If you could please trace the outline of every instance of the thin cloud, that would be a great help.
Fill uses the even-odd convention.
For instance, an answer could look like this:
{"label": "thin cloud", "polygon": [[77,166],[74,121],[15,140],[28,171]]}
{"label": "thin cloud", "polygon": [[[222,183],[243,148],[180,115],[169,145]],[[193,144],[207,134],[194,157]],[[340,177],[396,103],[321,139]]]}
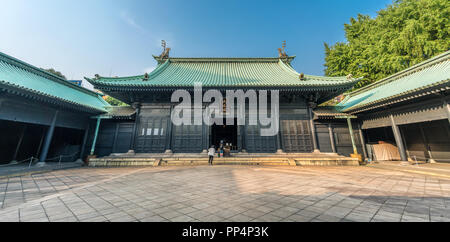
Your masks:
{"label": "thin cloud", "polygon": [[[142,34],[147,35],[148,40],[149,39],[153,41],[150,42],[154,43],[154,47],[159,48],[161,48],[161,40],[166,40],[168,44],[168,47],[173,48],[174,48],[174,44],[175,40],[174,41],[173,33],[169,32],[163,33],[149,33],[145,28],[135,21],[135,20],[127,11],[123,11],[120,13],[120,17],[127,25],[136,30]],[[159,36],[159,38],[154,38],[155,35]]]}
{"label": "thin cloud", "polygon": [[145,34],[146,32],[145,28],[140,25],[125,11],[124,11],[120,13],[120,16],[123,21],[131,27],[139,31],[140,32]]}

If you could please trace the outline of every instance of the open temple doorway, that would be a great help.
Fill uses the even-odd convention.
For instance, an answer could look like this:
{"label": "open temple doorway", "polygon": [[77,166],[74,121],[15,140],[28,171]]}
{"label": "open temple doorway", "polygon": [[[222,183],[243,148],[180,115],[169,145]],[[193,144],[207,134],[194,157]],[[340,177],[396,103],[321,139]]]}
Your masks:
{"label": "open temple doorway", "polygon": [[234,119],[234,125],[226,125],[226,119],[223,120],[223,125],[218,125],[214,124],[211,128],[211,144],[209,145],[213,145],[217,148],[220,147],[221,142],[223,142],[224,146],[229,146],[231,149],[231,151],[238,151],[238,130],[237,119]]}

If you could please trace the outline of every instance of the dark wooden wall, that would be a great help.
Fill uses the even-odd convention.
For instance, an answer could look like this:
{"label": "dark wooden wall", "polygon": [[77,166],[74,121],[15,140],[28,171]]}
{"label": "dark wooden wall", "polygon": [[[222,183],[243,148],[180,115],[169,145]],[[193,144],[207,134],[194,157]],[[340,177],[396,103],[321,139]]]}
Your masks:
{"label": "dark wooden wall", "polygon": [[401,135],[401,139],[405,145],[406,154],[410,159],[425,160],[433,159],[437,161],[446,162],[450,162],[449,113],[445,103],[449,103],[450,99],[447,93],[442,93],[438,95],[427,95],[409,100],[404,102],[387,106],[357,114],[363,124],[362,127],[367,138],[367,143],[376,143],[379,141],[384,141],[397,145],[392,130],[392,119],[399,128]]}
{"label": "dark wooden wall", "polygon": [[245,147],[248,153],[275,153],[277,149],[277,136],[261,136],[260,134],[261,128],[265,128],[258,125],[247,125],[244,127],[245,131]]}
{"label": "dark wooden wall", "polygon": [[[134,122],[126,120],[102,120],[99,131],[98,138],[96,143],[95,154],[99,157],[107,156],[113,153],[126,153],[130,150],[132,137],[133,133]],[[90,126],[90,137],[86,145],[86,151],[85,155],[89,153],[92,145],[95,128],[95,123],[93,120]]]}
{"label": "dark wooden wall", "polygon": [[[169,148],[175,153],[199,153],[209,147],[209,141],[210,127],[205,126],[187,125],[176,126],[171,124],[170,115],[170,106],[158,106],[147,104],[142,107],[138,117],[134,149],[136,153],[163,153]],[[279,148],[288,153],[309,153],[313,151],[312,132],[308,109],[304,101],[291,105],[281,104],[280,109],[280,128],[281,138],[277,135],[268,137],[260,136],[261,125],[247,125],[238,127],[238,142],[239,150],[244,149],[251,153],[275,153]],[[104,156],[113,153],[124,153],[128,151],[125,146],[131,143],[134,121],[103,120],[96,148],[98,156]],[[316,121],[315,125],[320,151],[327,153],[332,153],[328,124],[331,124],[338,154],[349,156],[353,151],[347,123],[340,120],[332,121]],[[358,151],[362,153],[359,131],[359,127],[355,122],[354,126],[355,140],[358,147]],[[125,142],[120,151],[117,147],[118,142]],[[121,136],[115,134],[123,134]]]}
{"label": "dark wooden wall", "polygon": [[409,158],[421,160],[427,160],[432,158],[437,161],[446,162],[450,162],[450,129],[448,120],[441,120],[437,121],[427,122],[399,126],[404,137],[404,141]]}
{"label": "dark wooden wall", "polygon": [[312,136],[311,128],[310,123],[310,118],[307,106],[305,102],[300,102],[294,105],[281,104],[280,111],[280,121],[281,143],[282,148],[284,152],[291,153],[308,153],[313,151]]}
{"label": "dark wooden wall", "polygon": [[[319,146],[320,151],[325,153],[332,152],[331,140],[329,132],[329,126],[330,124],[333,133],[333,137],[335,142],[337,153],[341,155],[348,156],[353,153],[353,148],[350,134],[348,126],[346,122],[335,119],[331,120],[319,120],[315,122]],[[355,141],[357,148],[359,154],[363,154],[362,144],[359,132],[360,128],[357,122],[353,122],[352,124]]]}
{"label": "dark wooden wall", "polygon": [[137,132],[136,137],[135,152],[140,153],[163,153],[166,149],[166,143],[169,138],[168,130],[170,123],[170,118],[162,116],[141,116],[139,119],[139,123]]}
{"label": "dark wooden wall", "polygon": [[[37,101],[14,95],[2,93],[0,97],[0,162],[9,162],[14,156],[15,150],[19,147],[16,159],[20,161],[32,157],[38,157],[42,148],[42,141],[45,136],[57,109],[59,111],[56,119],[55,128],[49,149],[47,159],[57,156],[64,155],[71,155],[81,151],[82,138],[89,122],[91,114],[57,106],[44,102]],[[21,144],[18,147],[20,134],[25,130]],[[74,159],[79,157],[73,155]],[[71,159],[62,161],[73,161]]]}
{"label": "dark wooden wall", "polygon": [[[50,126],[54,114],[57,108],[46,103],[42,103],[20,97],[12,96],[5,96],[1,102],[0,111],[0,120],[4,120],[34,124]],[[88,124],[90,114],[63,109],[59,109],[59,111],[56,123],[56,127],[84,130]]]}

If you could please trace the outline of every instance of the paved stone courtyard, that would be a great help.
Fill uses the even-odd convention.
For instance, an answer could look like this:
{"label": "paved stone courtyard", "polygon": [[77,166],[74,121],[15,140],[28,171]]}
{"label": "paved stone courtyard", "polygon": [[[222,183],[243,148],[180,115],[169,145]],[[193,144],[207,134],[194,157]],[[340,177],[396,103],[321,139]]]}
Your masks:
{"label": "paved stone courtyard", "polygon": [[0,179],[0,221],[172,221],[186,222],[191,221],[231,221],[235,222],[246,221],[262,222],[283,221],[373,221],[450,221],[450,180],[436,177],[365,167],[318,167],[312,168],[288,167],[198,166],[193,167],[105,168],[83,168],[55,171],[47,173]]}

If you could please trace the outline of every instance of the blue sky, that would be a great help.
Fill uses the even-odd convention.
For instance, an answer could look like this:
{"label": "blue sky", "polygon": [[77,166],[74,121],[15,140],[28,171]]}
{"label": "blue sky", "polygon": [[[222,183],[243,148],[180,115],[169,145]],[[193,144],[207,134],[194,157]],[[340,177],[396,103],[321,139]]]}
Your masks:
{"label": "blue sky", "polygon": [[180,57],[276,57],[283,40],[287,41],[287,54],[298,56],[292,65],[297,71],[309,74],[323,75],[324,53],[323,42],[332,43],[345,40],[344,24],[359,13],[376,16],[376,12],[390,4],[392,0],[307,0],[285,1],[245,0],[238,1],[200,0],[167,0],[163,1],[139,0],[0,0],[0,51],[39,67],[48,68],[52,67],[62,72],[69,79],[80,79],[84,76],[93,77],[95,73],[104,76],[121,76],[142,74],[153,69],[156,63],[151,56],[161,54],[160,40],[164,39],[172,49],[171,56]]}

